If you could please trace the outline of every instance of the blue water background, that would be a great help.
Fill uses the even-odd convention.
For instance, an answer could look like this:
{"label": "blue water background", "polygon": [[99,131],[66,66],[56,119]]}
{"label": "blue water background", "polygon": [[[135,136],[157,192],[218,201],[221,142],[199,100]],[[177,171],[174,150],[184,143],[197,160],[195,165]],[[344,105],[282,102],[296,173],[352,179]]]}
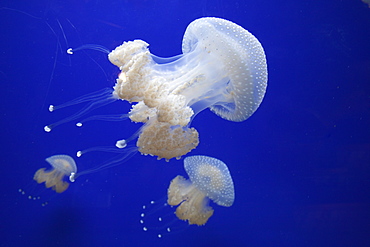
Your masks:
{"label": "blue water background", "polygon": [[[327,1],[234,1],[218,0],[160,1],[156,0],[116,1],[4,1],[0,1],[0,81],[1,85],[0,100],[1,127],[0,246],[279,246],[370,246],[370,8],[359,0]],[[129,137],[141,126],[131,122],[92,122],[79,129],[72,122],[61,126],[46,134],[42,127],[77,112],[81,106],[75,106],[51,113],[47,112],[49,104],[59,104],[105,87],[112,87],[119,71],[107,59],[106,54],[93,51],[82,51],[70,56],[65,52],[67,48],[88,44],[100,44],[111,50],[125,41],[141,39],[149,43],[151,52],[163,57],[181,54],[181,40],[187,25],[193,20],[205,16],[221,17],[233,21],[253,33],[261,41],[267,56],[269,77],[266,97],[257,112],[249,119],[241,123],[225,121],[207,110],[198,115],[192,124],[200,133],[200,145],[188,155],[201,154],[219,158],[227,164],[234,180],[236,197],[234,205],[227,209],[211,203],[216,212],[204,227],[190,226],[158,239],[155,232],[144,232],[139,222],[142,205],[164,197],[170,180],[177,175],[186,176],[181,160],[159,161],[155,158],[138,154],[122,165],[96,173],[82,176],[63,194],[46,196],[49,202],[46,207],[21,195],[19,189],[32,193],[40,191],[31,178],[37,169],[48,166],[44,159],[55,154],[75,155],[75,151],[95,146],[114,145],[116,140]],[[102,164],[111,154],[91,153],[77,160],[78,168],[82,170]],[[91,114],[127,113],[131,106],[126,102],[116,102]],[[178,222],[170,223],[176,227]]]}

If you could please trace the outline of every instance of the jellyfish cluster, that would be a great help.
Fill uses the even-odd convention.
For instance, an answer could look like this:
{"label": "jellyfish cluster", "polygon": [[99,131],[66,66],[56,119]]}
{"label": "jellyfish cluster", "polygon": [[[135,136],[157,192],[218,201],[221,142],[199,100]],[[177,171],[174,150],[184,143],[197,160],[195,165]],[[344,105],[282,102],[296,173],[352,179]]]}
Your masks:
{"label": "jellyfish cluster", "polygon": [[[52,170],[39,169],[34,176],[34,180],[59,193],[63,192],[68,188],[69,182],[73,182],[79,176],[101,170],[123,162],[132,157],[137,151],[144,155],[156,156],[169,162],[173,158],[180,159],[199,146],[199,133],[191,124],[196,115],[207,108],[220,117],[229,121],[240,122],[249,118],[257,109],[263,100],[267,85],[267,67],[265,54],[261,44],[251,33],[233,22],[219,18],[207,17],[198,19],[190,23],[185,32],[182,43],[182,54],[171,58],[163,58],[151,54],[148,48],[149,44],[141,40],[128,41],[119,46],[108,54],[109,61],[118,67],[120,72],[113,89],[104,90],[84,96],[58,107],[50,106],[50,111],[63,107],[83,102],[88,103],[80,112],[56,123],[45,126],[47,133],[60,124],[76,120],[87,114],[90,110],[117,100],[127,101],[133,105],[128,113],[118,116],[94,116],[89,119],[129,119],[134,122],[142,123],[142,127],[130,138],[118,140],[115,147],[107,148],[93,148],[89,150],[112,151],[123,154],[116,160],[78,173],[75,161],[69,155],[56,155],[45,159],[52,166]],[[235,196],[233,181],[228,168],[221,160],[203,155],[184,157],[184,167],[189,178],[178,175],[170,183],[167,193],[167,205],[176,206],[175,213],[178,219],[186,221],[190,224],[204,225],[215,212],[210,205],[210,200],[219,206],[229,207],[233,204]],[[67,50],[69,54],[88,46],[81,48]],[[126,147],[135,139],[136,146]],[[109,52],[99,46],[100,51]],[[76,126],[82,126],[81,120]],[[84,152],[78,152],[78,157]]]}

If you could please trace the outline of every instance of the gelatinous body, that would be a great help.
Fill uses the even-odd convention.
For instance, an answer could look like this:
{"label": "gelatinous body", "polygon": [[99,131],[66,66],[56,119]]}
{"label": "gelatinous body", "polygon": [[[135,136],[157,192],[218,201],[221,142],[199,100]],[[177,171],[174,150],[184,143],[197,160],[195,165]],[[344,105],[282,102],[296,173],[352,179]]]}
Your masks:
{"label": "gelatinous body", "polygon": [[138,102],[132,109],[130,113],[130,120],[145,123],[137,143],[140,153],[149,154],[167,159],[184,155],[194,149],[199,143],[197,130],[189,127],[192,118],[202,110],[209,108],[216,114],[225,119],[232,121],[243,121],[252,115],[260,104],[264,96],[267,84],[267,68],[265,56],[262,46],[254,36],[241,27],[229,21],[218,18],[201,18],[194,21],[188,26],[184,35],[182,47],[183,54],[172,58],[160,58],[151,54],[148,48],[148,43],[138,40],[123,43],[109,54],[109,60],[121,69],[121,73],[114,88],[116,97],[131,102]]}
{"label": "gelatinous body", "polygon": [[177,176],[172,180],[168,189],[168,205],[179,205],[176,210],[176,216],[182,220],[187,220],[191,224],[204,225],[213,214],[214,212],[213,208],[209,206],[209,199],[221,206],[229,207],[233,204],[235,196],[234,191],[234,187],[232,179],[226,164],[219,160],[208,156],[191,156],[184,159],[184,167],[189,176],[189,180],[187,180],[181,176]]}
{"label": "gelatinous body", "polygon": [[42,168],[36,171],[34,178],[39,184],[45,182],[45,188],[51,188],[58,193],[62,193],[69,187],[69,183],[65,181],[65,177],[69,177],[77,172],[77,168],[73,158],[67,155],[53,155],[45,160],[52,166],[52,170],[45,170],[45,168]]}

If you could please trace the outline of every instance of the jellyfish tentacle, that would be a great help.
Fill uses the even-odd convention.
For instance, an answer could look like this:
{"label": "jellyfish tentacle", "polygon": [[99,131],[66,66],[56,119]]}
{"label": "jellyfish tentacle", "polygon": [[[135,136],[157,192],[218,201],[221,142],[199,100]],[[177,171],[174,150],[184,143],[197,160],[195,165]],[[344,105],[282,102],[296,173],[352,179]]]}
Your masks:
{"label": "jellyfish tentacle", "polygon": [[89,50],[94,50],[108,54],[109,54],[110,50],[105,47],[101,45],[91,44],[86,44],[81,46],[80,46],[76,48],[68,48],[66,52],[71,55],[75,52],[80,50],[91,49]]}
{"label": "jellyfish tentacle", "polygon": [[86,118],[82,120],[77,123],[76,124],[77,127],[79,127],[83,126],[84,123],[91,121],[96,121],[94,120],[103,121],[123,121],[128,119],[129,118],[129,114],[113,114],[109,115],[96,115]]}
{"label": "jellyfish tentacle", "polygon": [[87,95],[78,98],[58,106],[53,106],[52,104],[49,108],[49,111],[53,112],[54,110],[59,109],[70,106],[86,102],[89,102],[86,106],[76,113],[66,118],[49,125],[45,126],[44,129],[46,132],[50,132],[54,128],[59,125],[75,120],[79,118],[89,112],[95,109],[113,102],[117,100],[114,98],[112,93],[112,89],[106,88],[96,92],[87,94]]}

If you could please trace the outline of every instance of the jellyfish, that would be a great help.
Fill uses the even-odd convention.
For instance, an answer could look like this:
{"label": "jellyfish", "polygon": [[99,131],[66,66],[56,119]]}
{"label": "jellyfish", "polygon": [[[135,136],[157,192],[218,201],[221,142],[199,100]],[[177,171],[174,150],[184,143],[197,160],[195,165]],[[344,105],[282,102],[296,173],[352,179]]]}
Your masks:
{"label": "jellyfish", "polygon": [[41,183],[45,182],[45,188],[51,188],[56,192],[61,193],[68,189],[69,183],[65,181],[65,177],[69,177],[70,181],[73,182],[74,180],[74,176],[77,171],[77,167],[75,162],[73,158],[67,155],[56,155],[49,157],[45,160],[53,167],[51,170],[45,170],[45,168],[42,168],[36,171],[34,178],[37,182],[37,183]]}
{"label": "jellyfish", "polygon": [[[195,20],[189,24],[185,32],[182,43],[182,54],[168,58],[164,58],[151,54],[148,48],[149,44],[141,40],[137,40],[125,42],[108,54],[108,58],[112,64],[116,65],[121,71],[112,90],[97,92],[96,97],[92,93],[66,105],[89,101],[90,105],[72,117],[58,123],[62,123],[79,118],[83,114],[99,105],[103,105],[119,99],[134,103],[129,113],[123,117],[143,124],[142,128],[133,136],[129,140],[137,139],[136,145],[141,154],[155,156],[159,159],[169,160],[173,158],[179,159],[197,147],[199,143],[199,133],[195,128],[190,126],[192,120],[200,112],[208,108],[217,115],[226,120],[237,122],[243,121],[250,117],[257,109],[263,100],[267,85],[267,67],[265,54],[262,46],[255,36],[240,26],[230,21],[212,17],[208,17]],[[55,124],[45,126],[45,131],[50,131]],[[106,48],[93,48],[107,53]],[[79,49],[67,50],[70,54]],[[121,140],[125,144],[129,141]]]}
{"label": "jellyfish", "polygon": [[226,164],[215,158],[200,155],[198,156],[190,156],[184,159],[184,168],[189,176],[189,180],[179,175],[172,180],[168,189],[168,204],[174,206],[179,205],[176,210],[176,216],[182,220],[187,220],[189,224],[204,225],[213,214],[214,212],[213,208],[209,205],[209,200],[211,200],[220,206],[229,207],[233,204],[235,196],[234,191],[234,187],[232,179]]}

